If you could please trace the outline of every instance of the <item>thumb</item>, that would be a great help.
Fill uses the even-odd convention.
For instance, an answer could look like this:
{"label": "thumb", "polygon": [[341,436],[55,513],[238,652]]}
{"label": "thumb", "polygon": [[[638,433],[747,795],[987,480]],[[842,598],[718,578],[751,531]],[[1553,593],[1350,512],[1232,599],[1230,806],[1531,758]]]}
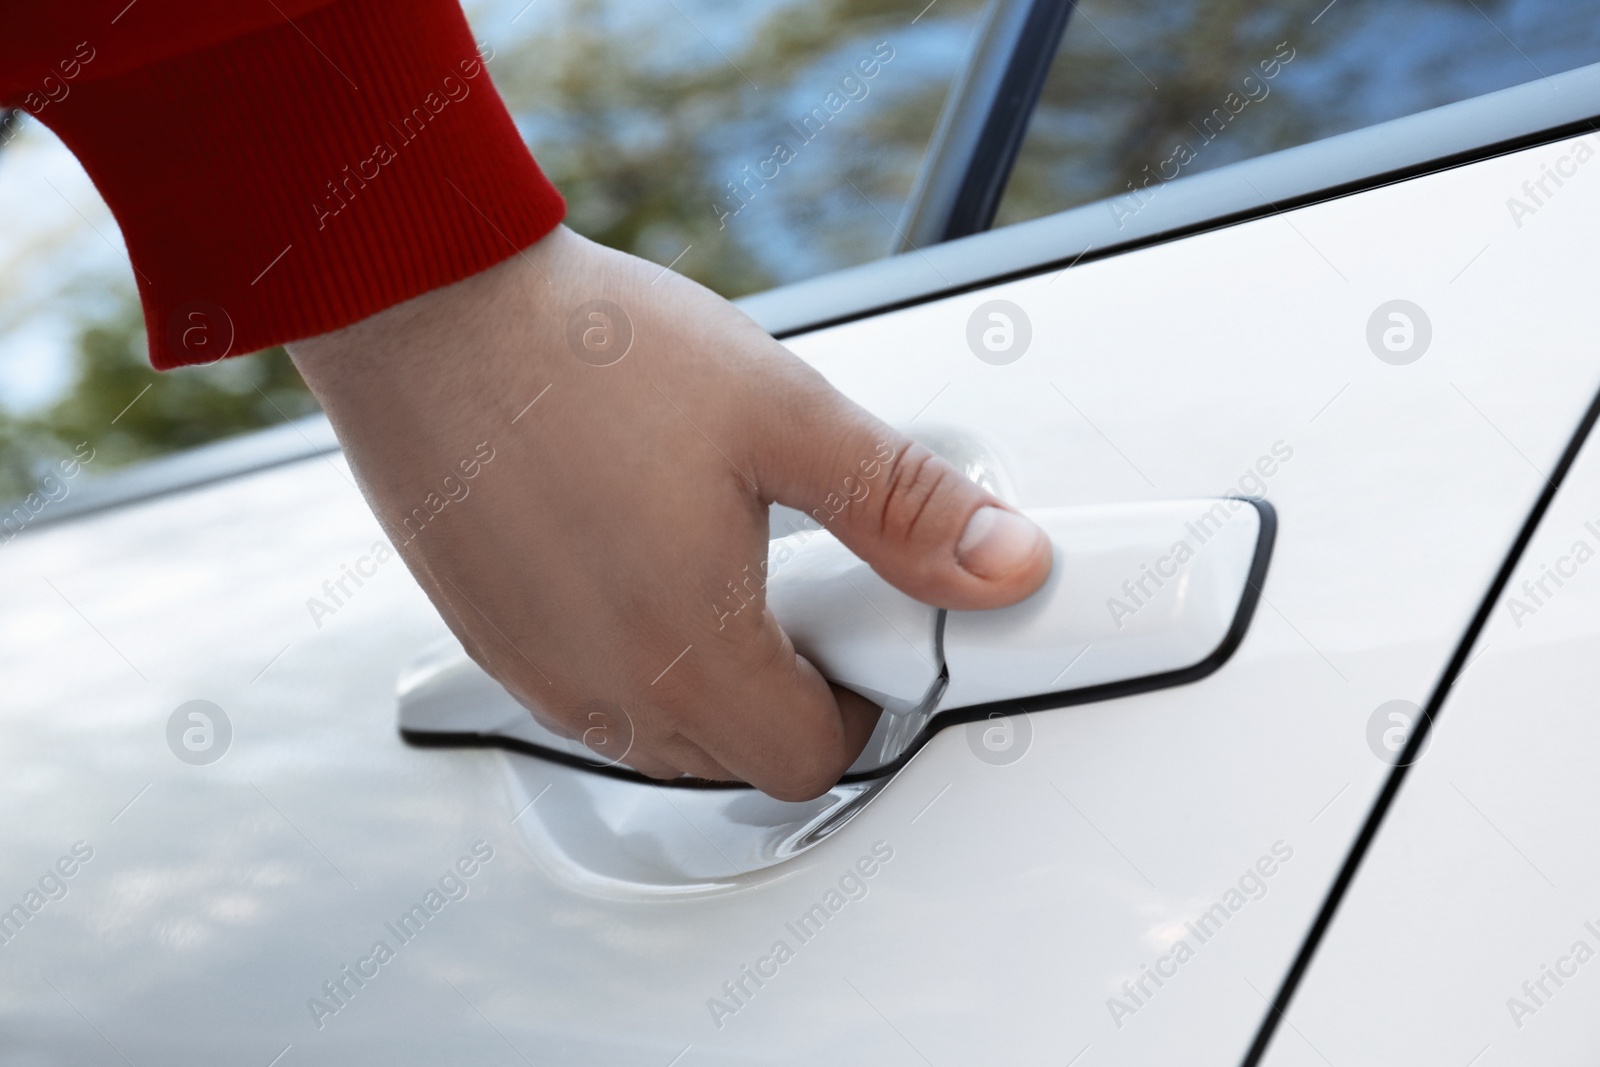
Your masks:
{"label": "thumb", "polygon": [[1036,524],[977,485],[928,448],[899,433],[842,396],[819,377],[782,419],[771,421],[759,481],[779,502],[803,511],[831,531],[888,582],[914,598],[939,607],[968,610],[1001,607],[1025,598],[1042,584],[1051,570],[1052,547],[1048,537]]}

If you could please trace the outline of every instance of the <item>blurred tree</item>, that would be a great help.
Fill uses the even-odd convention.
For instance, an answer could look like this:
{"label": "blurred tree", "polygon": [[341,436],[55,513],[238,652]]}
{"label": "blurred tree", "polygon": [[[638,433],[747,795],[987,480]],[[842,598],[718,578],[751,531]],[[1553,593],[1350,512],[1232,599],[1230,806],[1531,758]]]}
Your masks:
{"label": "blurred tree", "polygon": [[100,471],[309,414],[318,408],[281,347],[208,365],[158,373],[149,366],[141,312],[132,292],[127,292],[112,315],[83,325],[76,338],[73,381],[63,397],[44,411],[25,417],[0,417],[0,500],[25,494],[45,466],[86,440],[95,448],[94,472]]}
{"label": "blurred tree", "polygon": [[41,468],[48,460],[40,448],[41,443],[12,417],[0,411],[0,503],[22,498],[36,485]]}
{"label": "blurred tree", "polygon": [[[689,248],[675,268],[730,298],[884,255],[982,5],[981,0],[944,0],[917,18],[924,3],[901,0],[786,0],[764,4],[735,44],[712,45],[679,7],[624,0],[567,0],[541,8],[544,20],[535,32],[500,51],[490,68],[547,172],[570,200],[569,225],[592,239],[666,264]],[[867,94],[851,101],[809,142],[793,126],[853,74]],[[781,140],[796,154],[770,181],[748,180]],[[882,40],[895,55],[872,79],[861,79],[854,67]],[[724,220],[718,213],[742,206],[727,190],[737,182],[748,205]]]}
{"label": "blurred tree", "polygon": [[[1180,143],[1194,154],[1177,172],[1191,174],[1524,82],[1600,59],[1600,26],[1588,6],[1555,0],[1342,0],[1335,6],[1319,0],[1082,0],[1074,13],[1001,206],[997,225],[1005,225],[1107,198],[1125,196],[1173,158]],[[1220,132],[1203,124],[1233,93],[1236,113]],[[1270,79],[1262,79],[1260,63],[1273,61],[1282,44],[1294,57]]]}
{"label": "blurred tree", "polygon": [[222,438],[245,429],[271,425],[311,413],[318,409],[281,346],[206,366],[159,373],[149,368],[142,317],[131,302],[119,318],[86,327],[78,338],[78,381],[70,394],[51,408],[46,421],[60,437],[93,440],[112,466]]}

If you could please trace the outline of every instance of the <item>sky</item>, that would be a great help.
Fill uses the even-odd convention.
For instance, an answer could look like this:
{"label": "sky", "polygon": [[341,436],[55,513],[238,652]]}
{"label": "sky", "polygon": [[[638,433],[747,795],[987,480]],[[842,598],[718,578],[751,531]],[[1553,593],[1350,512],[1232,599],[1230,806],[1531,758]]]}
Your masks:
{"label": "sky", "polygon": [[53,400],[69,383],[71,346],[75,324],[87,313],[112,305],[116,290],[132,291],[133,277],[119,231],[107,207],[75,158],[49,130],[29,117],[20,132],[0,154],[0,264],[0,406],[22,412]]}

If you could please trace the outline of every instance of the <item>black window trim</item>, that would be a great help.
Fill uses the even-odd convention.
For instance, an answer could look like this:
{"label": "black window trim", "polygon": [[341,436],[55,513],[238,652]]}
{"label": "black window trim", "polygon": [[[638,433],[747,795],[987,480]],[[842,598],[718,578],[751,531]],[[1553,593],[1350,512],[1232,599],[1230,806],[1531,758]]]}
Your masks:
{"label": "black window trim", "polygon": [[990,230],[1074,6],[1073,0],[990,0],[965,65],[950,89],[940,121],[922,161],[890,251],[905,252]]}
{"label": "black window trim", "polygon": [[1600,129],[1600,67],[1599,63],[1166,182],[1132,217],[1115,209],[1122,198],[1108,198],[1050,215],[835,272],[743,298],[737,304],[776,337],[785,338],[1035,274],[1055,270],[1362,191]]}

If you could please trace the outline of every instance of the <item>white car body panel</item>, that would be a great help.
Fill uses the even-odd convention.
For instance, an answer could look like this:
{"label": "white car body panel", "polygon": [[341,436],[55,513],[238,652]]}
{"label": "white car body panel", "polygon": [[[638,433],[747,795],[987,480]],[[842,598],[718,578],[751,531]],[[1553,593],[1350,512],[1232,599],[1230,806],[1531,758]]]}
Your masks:
{"label": "white car body panel", "polygon": [[[336,460],[312,460],[35,532],[0,551],[6,820],[0,825],[1,900],[20,899],[79,840],[94,853],[0,950],[0,1054],[17,1063],[420,1063],[709,1064],[792,1063],[1221,1064],[1238,1062],[1387,769],[1363,740],[1370,711],[1395,697],[1423,702],[1600,380],[1587,314],[1600,206],[1574,192],[1513,229],[1503,200],[1560,147],[1552,145],[818,331],[788,342],[848,394],[894,423],[955,426],[995,445],[1025,507],[1101,504],[1235,493],[1253,470],[1281,521],[1261,610],[1225,668],[1193,685],[1027,716],[1027,746],[1016,763],[985,763],[962,727],[938,733],[855,820],[795,861],[695,893],[572,884],[541,853],[535,783],[578,771],[499,752],[408,749],[394,734],[394,682],[407,660],[445,631],[397,560],[388,560],[319,628],[305,604],[342,565],[370,555],[381,534]],[[1116,1020],[1109,1005],[1266,857],[1274,873],[1134,1012]],[[1372,309],[1399,296],[1426,307],[1436,330],[1426,357],[1405,367],[1379,361],[1363,340]],[[196,697],[217,702],[233,720],[231,749],[207,767],[180,762],[164,740],[172,709]],[[966,345],[967,319],[992,298],[1022,305],[1032,322],[1031,350],[1006,367],[981,362]],[[408,943],[385,931],[482,840],[494,854]],[[789,929],[865,858],[873,871],[809,939]],[[341,1006],[324,989],[381,940],[394,952]],[[757,988],[742,976],[783,940],[793,953]]]}
{"label": "white car body panel", "polygon": [[1600,789],[1594,769],[1600,749],[1600,656],[1600,569],[1593,562],[1600,545],[1600,443],[1591,435],[1544,516],[1445,703],[1315,957],[1264,1062],[1271,1065],[1420,1063],[1586,1065],[1600,1061],[1600,850]]}

